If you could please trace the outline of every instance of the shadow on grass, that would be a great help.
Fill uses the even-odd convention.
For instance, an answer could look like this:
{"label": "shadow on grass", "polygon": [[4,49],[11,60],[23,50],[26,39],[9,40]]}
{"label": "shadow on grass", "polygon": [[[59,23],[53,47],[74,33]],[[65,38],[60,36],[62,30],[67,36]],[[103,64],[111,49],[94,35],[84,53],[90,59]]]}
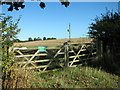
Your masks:
{"label": "shadow on grass", "polygon": [[109,57],[105,55],[102,57],[98,57],[100,58],[96,57],[91,60],[86,60],[83,64],[82,66],[90,66],[91,67],[100,69],[112,74],[119,75],[120,75],[120,59],[119,61],[120,55],[109,56]]}

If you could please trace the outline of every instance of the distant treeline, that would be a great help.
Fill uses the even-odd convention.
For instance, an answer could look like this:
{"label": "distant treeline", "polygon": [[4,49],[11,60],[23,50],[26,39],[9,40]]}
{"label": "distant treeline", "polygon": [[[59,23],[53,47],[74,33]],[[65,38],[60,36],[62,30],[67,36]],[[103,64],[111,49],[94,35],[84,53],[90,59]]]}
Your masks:
{"label": "distant treeline", "polygon": [[43,39],[39,38],[41,37],[33,38],[33,40],[30,36],[28,39],[29,40],[26,40],[22,41],[18,39],[14,39],[14,42],[24,42],[33,41],[37,41],[46,40],[50,40],[57,39],[52,37],[53,38],[49,38],[43,37]]}

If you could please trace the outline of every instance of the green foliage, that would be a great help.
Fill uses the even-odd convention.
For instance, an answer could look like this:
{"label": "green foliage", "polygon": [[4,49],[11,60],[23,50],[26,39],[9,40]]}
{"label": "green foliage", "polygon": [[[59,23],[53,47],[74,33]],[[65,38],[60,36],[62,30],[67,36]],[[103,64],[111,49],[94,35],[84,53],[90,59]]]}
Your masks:
{"label": "green foliage", "polygon": [[57,38],[52,38],[54,37],[50,38],[47,38],[47,40],[52,40]]}
{"label": "green foliage", "polygon": [[20,31],[21,30],[17,28],[19,27],[17,26],[20,20],[20,18],[16,21],[18,22],[15,22],[13,21],[11,16],[7,16],[9,17],[4,17],[0,23],[2,25],[1,29],[3,30],[1,30],[2,40],[4,43],[2,45],[12,46],[13,42],[16,37],[16,36]]}
{"label": "green foliage", "polygon": [[38,38],[34,38],[34,41],[38,41],[42,40],[39,36]]}
{"label": "green foliage", "polygon": [[5,55],[2,53],[2,80],[3,80],[2,84],[3,88],[7,88],[7,84],[8,86],[9,79],[11,75],[11,71],[13,68],[14,67],[13,64],[14,63],[13,58],[14,54],[12,53],[9,54],[9,57]]}
{"label": "green foliage", "polygon": [[42,40],[39,36],[37,39],[38,40]]}
{"label": "green foliage", "polygon": [[14,21],[13,21],[11,16],[7,16],[9,17],[3,17],[1,20],[0,25],[1,25],[0,29],[2,29],[0,32],[1,32],[2,42],[2,54],[1,52],[2,58],[2,81],[3,79],[2,84],[3,88],[9,88],[11,87],[7,84],[11,84],[9,82],[11,76],[11,72],[14,66],[13,63],[14,63],[13,59],[14,61],[14,55],[11,51],[11,53],[8,52],[10,51],[8,51],[10,46],[12,46],[16,37],[16,36],[20,31],[20,29],[18,29],[18,22],[20,21],[20,17],[16,22]]}
{"label": "green foliage", "polygon": [[[18,10],[19,10],[20,6],[22,10],[25,6],[26,5],[22,5],[24,4],[24,0],[22,0],[19,2],[6,2],[2,0],[2,4],[1,2],[2,6],[3,4],[10,5],[10,8],[9,6],[8,11],[13,11],[13,9]],[[59,0],[63,6],[64,5],[66,7],[68,7],[70,3],[68,0]],[[43,10],[45,7],[46,7],[44,2],[41,1],[39,5]]]}
{"label": "green foliage", "polygon": [[103,14],[101,14],[101,18],[96,17],[95,20],[94,18],[95,23],[91,23],[89,28],[89,32],[88,32],[90,36],[91,37],[95,39],[100,40],[106,41],[106,40],[111,42],[111,41],[120,39],[120,35],[119,37],[120,31],[120,13],[118,12],[116,12],[108,11],[108,9],[105,15]]}
{"label": "green foliage", "polygon": [[29,36],[28,41],[33,41],[31,37],[30,38]]}
{"label": "green foliage", "polygon": [[13,42],[22,42],[18,39],[14,39]]}
{"label": "green foliage", "polygon": [[8,8],[8,11],[13,11],[13,9],[18,10],[19,10],[19,7],[23,8],[22,9],[26,6],[22,4],[25,2],[4,2],[3,0],[2,5],[4,4],[9,5],[11,6]]}
{"label": "green foliage", "polygon": [[44,9],[45,8],[45,4],[46,3],[42,2],[40,3],[40,7]]}
{"label": "green foliage", "polygon": [[46,37],[43,37],[43,40],[46,40]]}
{"label": "green foliage", "polygon": [[[117,72],[120,70],[118,70],[120,67],[119,68],[120,60],[117,58],[120,57],[120,46],[119,48],[120,44],[119,40],[120,38],[120,12],[115,12],[107,10],[106,14],[101,14],[101,16],[99,19],[97,16],[94,20],[95,22],[90,24],[89,31],[90,32],[88,32],[91,38],[95,38],[93,39],[97,42],[98,46],[97,48],[98,50],[96,51],[100,51],[99,49],[102,47],[103,51],[102,55],[104,56],[102,58],[98,58],[98,59],[105,64],[102,65],[107,67],[104,67],[112,70],[113,73],[113,71]],[[102,46],[99,43],[101,41],[103,42]]]}
{"label": "green foliage", "polygon": [[37,41],[36,37],[35,39],[34,37],[34,41]]}
{"label": "green foliage", "polygon": [[63,6],[64,4],[66,8],[68,5],[69,7],[70,2],[67,0],[59,0]]}

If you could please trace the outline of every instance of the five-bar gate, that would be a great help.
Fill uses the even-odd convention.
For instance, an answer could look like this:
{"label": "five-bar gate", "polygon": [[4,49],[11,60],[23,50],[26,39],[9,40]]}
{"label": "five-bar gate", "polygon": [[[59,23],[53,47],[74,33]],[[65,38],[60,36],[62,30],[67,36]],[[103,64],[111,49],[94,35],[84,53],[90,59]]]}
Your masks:
{"label": "five-bar gate", "polygon": [[74,67],[78,65],[78,64],[82,64],[85,61],[89,59],[89,60],[93,58],[96,54],[96,48],[95,44],[88,43],[86,44],[71,44],[71,45],[66,42],[65,44],[58,49],[46,49],[45,51],[41,52],[40,53],[39,49],[29,50],[31,49],[27,49],[21,50],[23,49],[18,49],[14,50],[15,56],[15,60],[18,65],[22,65],[20,66],[24,69],[37,69],[41,71],[52,70],[59,68],[66,67]]}

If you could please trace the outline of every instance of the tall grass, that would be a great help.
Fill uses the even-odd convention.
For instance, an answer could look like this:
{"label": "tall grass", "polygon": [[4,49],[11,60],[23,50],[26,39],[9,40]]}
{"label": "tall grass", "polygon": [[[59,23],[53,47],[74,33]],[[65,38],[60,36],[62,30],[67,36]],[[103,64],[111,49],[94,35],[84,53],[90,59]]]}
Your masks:
{"label": "tall grass", "polygon": [[74,68],[68,68],[64,70],[53,72],[49,72],[40,74],[39,71],[37,74],[35,78],[39,79],[35,83],[36,87],[47,88],[118,88],[118,76],[117,76],[113,74],[106,73],[106,72],[99,69],[97,69],[89,67],[79,67],[81,66]]}
{"label": "tall grass", "polygon": [[[10,76],[9,77],[8,79],[6,75],[6,80],[4,82],[4,88],[118,88],[118,76],[117,76],[113,74],[106,73],[106,72],[101,70],[101,69],[92,68],[90,67],[80,66],[73,68],[65,68],[67,69],[51,72],[47,72],[43,73],[39,72],[38,71],[21,69],[21,67],[18,68],[18,67],[16,64],[12,70],[11,68],[11,72],[12,73],[6,74]],[[19,70],[16,70],[17,69]]]}
{"label": "tall grass", "polygon": [[33,87],[33,84],[29,82],[34,81],[35,73],[33,70],[29,70],[23,69],[22,70],[21,65],[19,66],[12,60],[14,60],[14,56],[11,52],[11,54],[8,55],[10,56],[5,57],[7,56],[3,55],[2,68],[2,87],[3,89],[8,88],[30,88],[32,84]]}

